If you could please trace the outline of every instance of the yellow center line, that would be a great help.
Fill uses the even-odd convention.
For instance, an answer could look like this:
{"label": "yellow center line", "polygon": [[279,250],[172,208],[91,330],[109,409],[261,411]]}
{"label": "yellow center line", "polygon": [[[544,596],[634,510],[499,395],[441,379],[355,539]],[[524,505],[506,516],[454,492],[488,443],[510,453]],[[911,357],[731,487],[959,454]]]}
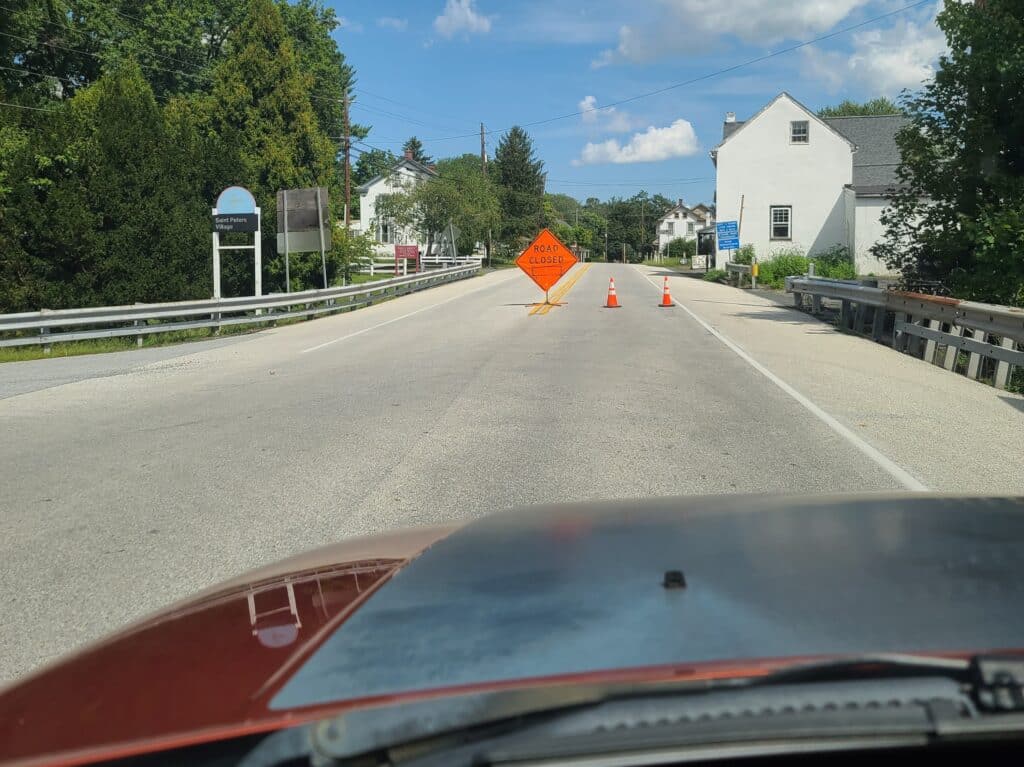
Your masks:
{"label": "yellow center line", "polygon": [[533,307],[529,313],[530,315],[541,314],[547,314],[555,303],[560,302],[589,269],[593,264],[587,263],[582,266],[569,280],[557,288],[554,293],[550,295],[550,303],[539,304]]}

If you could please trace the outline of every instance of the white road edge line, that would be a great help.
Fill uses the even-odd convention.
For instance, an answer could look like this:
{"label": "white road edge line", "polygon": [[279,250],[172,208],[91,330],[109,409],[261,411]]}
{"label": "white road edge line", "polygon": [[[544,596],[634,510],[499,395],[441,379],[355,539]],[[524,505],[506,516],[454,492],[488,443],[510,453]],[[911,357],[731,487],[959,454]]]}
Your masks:
{"label": "white road edge line", "polygon": [[438,307],[492,286],[485,285],[449,298],[439,302],[377,324],[302,350],[298,353],[303,354],[321,349],[331,345],[363,334]]}
{"label": "white road edge line", "polygon": [[[732,351],[835,432],[845,439],[907,489],[916,492],[929,492],[930,488],[885,455],[789,384],[752,357],[741,347],[673,297],[673,302]],[[663,289],[645,273],[646,280],[658,291]]]}

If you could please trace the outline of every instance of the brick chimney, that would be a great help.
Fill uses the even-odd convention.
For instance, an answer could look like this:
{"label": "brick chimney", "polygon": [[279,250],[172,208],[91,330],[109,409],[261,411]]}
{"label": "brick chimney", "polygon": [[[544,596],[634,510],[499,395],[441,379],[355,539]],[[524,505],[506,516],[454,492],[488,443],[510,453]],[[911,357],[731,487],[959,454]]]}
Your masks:
{"label": "brick chimney", "polygon": [[407,148],[404,152],[404,159],[409,160],[413,160],[413,154],[412,150],[408,149]]}

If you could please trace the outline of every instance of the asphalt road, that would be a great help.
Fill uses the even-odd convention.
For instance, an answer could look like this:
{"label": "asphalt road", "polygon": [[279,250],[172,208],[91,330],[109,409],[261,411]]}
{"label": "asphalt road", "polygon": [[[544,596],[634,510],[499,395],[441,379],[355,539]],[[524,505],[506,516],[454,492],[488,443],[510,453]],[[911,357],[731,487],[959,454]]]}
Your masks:
{"label": "asphalt road", "polygon": [[[660,309],[658,289],[637,267],[596,263],[578,279],[562,306],[531,316],[528,304],[538,299],[536,287],[515,270],[492,273],[355,312],[201,347],[182,347],[160,358],[46,360],[0,368],[0,425],[4,491],[0,496],[0,591],[6,616],[0,631],[0,681],[8,680],[162,605],[253,567],[350,535],[421,524],[450,522],[536,502],[715,493],[781,492],[808,493],[899,489],[907,484],[680,308]],[[603,309],[609,276],[615,278],[622,310]]]}

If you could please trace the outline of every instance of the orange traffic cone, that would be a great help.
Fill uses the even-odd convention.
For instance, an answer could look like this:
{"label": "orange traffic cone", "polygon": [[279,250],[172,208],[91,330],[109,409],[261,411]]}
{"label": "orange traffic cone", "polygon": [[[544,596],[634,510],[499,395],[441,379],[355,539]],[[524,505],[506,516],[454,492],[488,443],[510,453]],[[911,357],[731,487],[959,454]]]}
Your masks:
{"label": "orange traffic cone", "polygon": [[621,308],[618,302],[613,278],[610,278],[606,307],[604,308]]}
{"label": "orange traffic cone", "polygon": [[662,300],[658,307],[672,307],[674,304],[670,294],[668,279],[667,275],[664,279]]}

